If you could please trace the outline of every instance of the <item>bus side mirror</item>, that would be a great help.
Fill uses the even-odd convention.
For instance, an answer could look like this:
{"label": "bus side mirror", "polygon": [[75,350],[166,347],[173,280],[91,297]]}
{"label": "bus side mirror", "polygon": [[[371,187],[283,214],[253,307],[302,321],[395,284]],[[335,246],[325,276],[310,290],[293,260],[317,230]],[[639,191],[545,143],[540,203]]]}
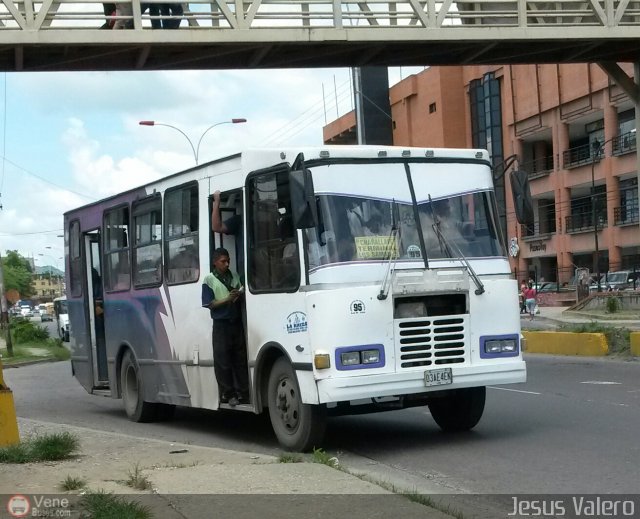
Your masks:
{"label": "bus side mirror", "polygon": [[531,195],[528,177],[527,173],[522,170],[513,170],[510,175],[510,180],[516,217],[517,221],[521,224],[529,226],[534,226],[534,221],[533,201]]}
{"label": "bus side mirror", "polygon": [[310,170],[306,169],[292,170],[289,174],[291,201],[293,220],[294,225],[296,229],[303,229],[315,227],[317,223],[317,215],[313,182]]}

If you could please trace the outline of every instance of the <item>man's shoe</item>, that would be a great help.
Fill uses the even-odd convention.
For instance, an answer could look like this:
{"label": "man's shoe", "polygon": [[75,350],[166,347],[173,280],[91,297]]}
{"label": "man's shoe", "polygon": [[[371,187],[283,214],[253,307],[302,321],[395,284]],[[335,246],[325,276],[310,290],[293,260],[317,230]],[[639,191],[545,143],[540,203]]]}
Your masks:
{"label": "man's shoe", "polygon": [[225,404],[229,403],[231,396],[227,395],[221,395],[219,400],[221,404]]}
{"label": "man's shoe", "polygon": [[235,407],[236,406],[240,403],[238,398],[235,396],[231,396],[233,397],[229,398],[228,403],[231,407]]}
{"label": "man's shoe", "polygon": [[250,404],[250,399],[248,395],[240,395],[239,398],[239,403],[242,404]]}

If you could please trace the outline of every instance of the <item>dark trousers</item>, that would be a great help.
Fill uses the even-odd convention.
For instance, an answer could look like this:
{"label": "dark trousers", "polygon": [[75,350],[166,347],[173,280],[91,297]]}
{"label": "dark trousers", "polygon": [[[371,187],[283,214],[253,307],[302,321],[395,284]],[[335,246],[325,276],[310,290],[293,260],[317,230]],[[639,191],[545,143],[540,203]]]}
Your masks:
{"label": "dark trousers", "polygon": [[[154,3],[152,4],[141,4],[143,13],[148,8],[151,17],[157,17],[161,15],[166,17],[173,16],[183,16],[183,8],[181,3],[161,3],[163,4]],[[177,29],[181,23],[181,19],[162,19],[159,18],[151,20],[151,25],[153,29],[158,29],[162,28],[167,29]]]}
{"label": "dark trousers", "polygon": [[244,332],[241,319],[229,320],[218,319],[213,321],[213,329],[212,334],[214,361],[214,369],[221,396],[228,398],[236,394],[241,397],[247,397],[249,393],[248,370]]}

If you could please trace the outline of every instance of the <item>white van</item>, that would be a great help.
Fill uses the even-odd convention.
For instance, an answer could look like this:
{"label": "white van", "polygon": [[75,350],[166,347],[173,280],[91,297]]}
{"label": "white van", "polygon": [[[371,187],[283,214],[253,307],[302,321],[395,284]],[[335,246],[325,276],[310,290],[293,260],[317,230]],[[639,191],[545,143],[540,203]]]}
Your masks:
{"label": "white van", "polygon": [[69,342],[69,320],[66,296],[65,296],[54,299],[54,314],[59,337],[65,342]]}

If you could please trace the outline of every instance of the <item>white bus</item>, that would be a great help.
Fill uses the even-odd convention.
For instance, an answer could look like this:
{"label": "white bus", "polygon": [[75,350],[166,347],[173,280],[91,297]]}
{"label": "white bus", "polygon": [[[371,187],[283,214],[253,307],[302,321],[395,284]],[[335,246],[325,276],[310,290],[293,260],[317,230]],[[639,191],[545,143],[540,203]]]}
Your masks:
{"label": "white bus", "polygon": [[[209,311],[201,308],[201,284],[212,268],[211,252],[220,245],[230,250],[231,268],[241,274],[246,288],[244,309],[251,404],[233,407],[238,412],[268,413],[280,445],[293,451],[320,447],[327,416],[425,406],[443,431],[472,429],[483,415],[486,385],[521,383],[527,379],[522,355],[517,282],[511,277],[504,241],[500,234],[489,160],[486,151],[404,148],[378,146],[328,146],[319,148],[252,150],[190,169],[64,214],[66,263],[73,372],[87,391],[108,388],[114,398],[122,398],[127,415],[134,421],[148,421],[169,416],[176,405],[211,409],[230,408],[220,401],[214,372]],[[211,232],[212,194],[221,190],[222,221],[236,214],[243,218],[242,234],[222,235]]]}

